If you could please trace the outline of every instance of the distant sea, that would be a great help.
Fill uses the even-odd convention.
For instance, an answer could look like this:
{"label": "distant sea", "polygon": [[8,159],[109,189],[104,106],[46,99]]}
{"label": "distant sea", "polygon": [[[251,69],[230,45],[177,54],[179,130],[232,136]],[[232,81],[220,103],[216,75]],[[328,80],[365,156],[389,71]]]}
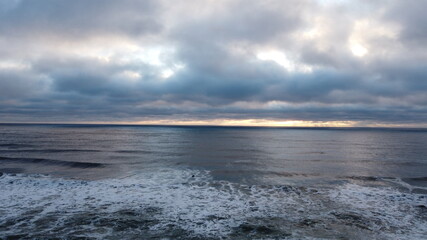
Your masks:
{"label": "distant sea", "polygon": [[427,239],[427,129],[343,128],[280,128],[159,126],[0,124],[0,239]]}

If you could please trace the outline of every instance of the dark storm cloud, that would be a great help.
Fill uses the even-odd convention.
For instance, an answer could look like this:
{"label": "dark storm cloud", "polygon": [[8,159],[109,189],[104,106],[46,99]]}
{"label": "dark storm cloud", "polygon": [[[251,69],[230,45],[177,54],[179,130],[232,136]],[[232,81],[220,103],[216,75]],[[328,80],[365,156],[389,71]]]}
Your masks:
{"label": "dark storm cloud", "polygon": [[[388,123],[425,123],[427,99],[427,29],[421,9],[427,6],[421,1],[392,1],[389,5],[382,1],[256,1],[221,0],[204,2],[194,1],[142,1],[132,0],[120,1],[98,0],[58,1],[0,0],[0,121],[134,121],[148,119],[196,119],[205,120],[221,118],[243,119],[264,118],[279,120],[285,119],[315,121],[362,121]],[[278,59],[260,59],[257,54],[271,51],[282,53]]]}

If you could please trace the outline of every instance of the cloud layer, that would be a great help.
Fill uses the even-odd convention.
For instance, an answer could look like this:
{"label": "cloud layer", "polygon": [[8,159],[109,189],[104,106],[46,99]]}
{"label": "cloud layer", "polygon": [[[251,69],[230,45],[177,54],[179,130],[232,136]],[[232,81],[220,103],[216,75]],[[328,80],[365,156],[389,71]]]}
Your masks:
{"label": "cloud layer", "polygon": [[181,1],[163,0],[159,1],[67,0],[0,0],[0,122],[73,121],[133,121],[175,119],[208,121],[214,119],[255,119],[315,121],[354,121],[362,123],[427,124],[427,16],[422,12],[427,6],[423,1],[377,0],[373,1],[331,0],[278,0],[256,1],[230,0],[208,1],[186,0]]}

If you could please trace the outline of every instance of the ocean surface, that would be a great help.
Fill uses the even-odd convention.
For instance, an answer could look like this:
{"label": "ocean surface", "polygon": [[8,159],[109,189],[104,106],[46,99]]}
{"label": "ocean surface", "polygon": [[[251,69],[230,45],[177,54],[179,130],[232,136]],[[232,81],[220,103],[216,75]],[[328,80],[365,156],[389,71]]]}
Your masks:
{"label": "ocean surface", "polygon": [[195,127],[87,125],[34,125],[0,124],[0,239],[427,239],[427,129],[414,129],[276,128]]}

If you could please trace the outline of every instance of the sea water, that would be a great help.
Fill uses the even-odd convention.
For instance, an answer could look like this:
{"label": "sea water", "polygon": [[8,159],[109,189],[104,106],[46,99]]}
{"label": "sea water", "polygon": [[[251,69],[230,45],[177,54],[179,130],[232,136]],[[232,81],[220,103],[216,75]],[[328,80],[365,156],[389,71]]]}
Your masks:
{"label": "sea water", "polygon": [[0,131],[0,238],[39,239],[280,239],[425,239],[427,235],[427,130],[420,129],[324,128],[256,128],[90,125],[30,125],[2,124]]}

